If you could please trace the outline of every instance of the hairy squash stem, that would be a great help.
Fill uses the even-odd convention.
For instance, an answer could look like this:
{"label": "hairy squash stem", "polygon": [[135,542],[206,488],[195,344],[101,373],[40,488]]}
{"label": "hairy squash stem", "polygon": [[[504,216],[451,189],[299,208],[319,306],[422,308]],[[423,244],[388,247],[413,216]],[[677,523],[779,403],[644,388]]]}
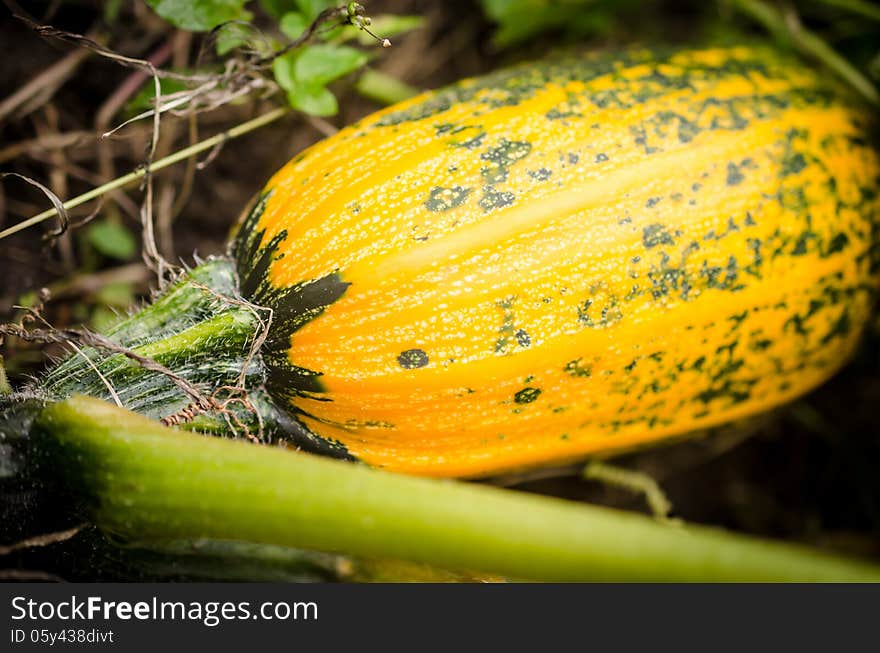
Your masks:
{"label": "hairy squash stem", "polygon": [[670,527],[639,515],[458,482],[429,480],[393,474],[301,453],[194,435],[162,427],[157,422],[93,398],[79,396],[48,406],[36,422],[37,434],[48,438],[45,449],[70,476],[71,483],[90,495],[94,521],[103,529],[138,542],[198,538],[241,540],[368,556],[394,557],[446,567],[478,569],[515,578],[551,581],[880,581],[880,567],[791,545],[765,541],[703,527]]}

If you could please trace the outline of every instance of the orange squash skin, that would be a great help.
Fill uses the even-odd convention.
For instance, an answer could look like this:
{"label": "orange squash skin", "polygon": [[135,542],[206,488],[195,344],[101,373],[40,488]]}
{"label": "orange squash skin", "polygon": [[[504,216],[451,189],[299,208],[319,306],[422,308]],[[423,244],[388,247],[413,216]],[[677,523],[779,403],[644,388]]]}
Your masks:
{"label": "orange squash skin", "polygon": [[648,51],[577,57],[515,68],[427,94],[374,114],[300,154],[273,176],[233,244],[245,297],[275,310],[272,334],[264,350],[269,390],[309,432],[375,467],[430,476],[479,476],[631,448],[759,413],[799,396],[828,378],[852,354],[877,288],[878,158],[865,139],[869,115],[826,87],[818,74],[768,50],[739,47],[659,54]]}

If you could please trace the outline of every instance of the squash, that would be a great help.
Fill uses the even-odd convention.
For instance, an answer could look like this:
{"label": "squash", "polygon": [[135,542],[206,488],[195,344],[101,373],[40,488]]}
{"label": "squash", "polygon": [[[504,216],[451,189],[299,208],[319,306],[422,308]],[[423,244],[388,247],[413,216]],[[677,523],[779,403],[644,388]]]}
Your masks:
{"label": "squash", "polygon": [[[423,95],[370,116],[301,153],[271,178],[241,223],[230,249],[238,280],[219,262],[209,262],[245,300],[272,311],[258,320],[269,329],[253,364],[254,395],[270,423],[298,444],[407,474],[473,477],[629,449],[760,413],[805,393],[832,375],[854,350],[877,289],[880,163],[867,140],[870,114],[816,72],[763,47],[732,47],[685,51],[632,50],[620,53],[570,56],[516,67]],[[245,335],[257,327],[255,312],[201,297],[214,307],[198,314],[201,321],[235,313]],[[180,360],[203,371],[227,344],[208,337],[213,349],[197,338]],[[237,340],[223,382],[239,372],[251,337]],[[120,339],[156,349],[131,334],[137,315],[116,333]],[[55,372],[54,394],[69,395],[75,382]],[[93,393],[106,394],[93,378]],[[80,364],[79,378],[92,373]]]}

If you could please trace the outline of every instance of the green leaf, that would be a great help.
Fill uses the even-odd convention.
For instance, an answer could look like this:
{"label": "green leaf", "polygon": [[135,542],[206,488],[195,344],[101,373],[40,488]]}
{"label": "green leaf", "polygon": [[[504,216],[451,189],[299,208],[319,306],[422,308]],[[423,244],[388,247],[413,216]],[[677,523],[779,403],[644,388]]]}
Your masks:
{"label": "green leaf", "polygon": [[[217,32],[215,47],[217,54],[222,56],[235,49],[248,43],[253,32],[248,26],[238,22],[223,25]],[[238,20],[250,22],[253,16],[250,12],[245,10],[241,14]]]}
{"label": "green leaf", "polygon": [[338,112],[338,104],[336,98],[326,87],[319,85],[298,85],[288,91],[288,99],[292,107],[308,114],[318,116],[332,116]]}
{"label": "green leaf", "polygon": [[119,223],[102,220],[89,225],[86,230],[86,236],[89,243],[99,252],[110,257],[122,260],[130,260],[138,250],[136,240],[127,228]]}
{"label": "green leaf", "polygon": [[359,68],[365,64],[368,58],[363,52],[346,46],[332,46],[328,44],[322,44],[305,48],[298,56],[294,65],[294,78],[300,82],[307,82],[311,85],[324,85],[349,73]]}
{"label": "green leaf", "polygon": [[148,5],[161,17],[176,27],[196,32],[209,31],[221,23],[242,18],[244,5],[247,0],[146,0]]}
{"label": "green leaf", "polygon": [[279,26],[282,32],[291,39],[295,40],[300,37],[310,24],[303,15],[297,12],[288,12],[281,18]]}
{"label": "green leaf", "polygon": [[260,0],[260,4],[265,11],[274,19],[279,20],[286,14],[289,12],[296,11],[298,8],[296,0]]}
{"label": "green leaf", "polygon": [[481,4],[486,15],[500,25],[493,38],[496,45],[504,47],[519,43],[542,32],[552,29],[568,29],[585,13],[596,10],[588,5],[597,5],[597,0],[565,0],[561,3],[550,0],[481,0]]}
{"label": "green leaf", "polygon": [[344,3],[337,0],[296,0],[296,3],[300,11],[309,23],[313,21],[323,10]]}
{"label": "green leaf", "polygon": [[337,114],[338,104],[334,95],[325,88],[326,84],[355,70],[365,64],[368,58],[364,53],[353,48],[321,44],[290,53],[276,59],[273,63],[273,70],[277,83],[286,91],[289,102],[294,108],[312,115],[327,116]]}
{"label": "green leaf", "polygon": [[292,89],[296,82],[294,75],[294,63],[300,52],[291,52],[287,54],[276,58],[273,62],[273,71],[276,81],[282,89],[288,91]]}
{"label": "green leaf", "polygon": [[217,34],[215,46],[217,54],[222,56],[246,43],[246,38],[239,32],[232,30],[224,29]]}

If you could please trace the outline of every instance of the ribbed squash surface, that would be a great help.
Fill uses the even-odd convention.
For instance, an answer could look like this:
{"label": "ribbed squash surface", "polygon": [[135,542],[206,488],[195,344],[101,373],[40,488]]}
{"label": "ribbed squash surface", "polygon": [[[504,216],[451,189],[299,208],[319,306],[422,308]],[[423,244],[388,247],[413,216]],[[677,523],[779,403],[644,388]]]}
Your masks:
{"label": "ribbed squash surface", "polygon": [[639,50],[520,66],[424,95],[373,115],[304,151],[276,174],[239,232],[234,248],[246,296],[276,310],[264,354],[271,370],[268,388],[315,437],[339,443],[352,455],[372,465],[409,473],[440,476],[474,476],[631,447],[757,413],[794,398],[828,378],[852,352],[875,295],[878,221],[878,159],[866,140],[867,114],[826,86],[819,74],[765,49],[735,48],[659,53]]}

